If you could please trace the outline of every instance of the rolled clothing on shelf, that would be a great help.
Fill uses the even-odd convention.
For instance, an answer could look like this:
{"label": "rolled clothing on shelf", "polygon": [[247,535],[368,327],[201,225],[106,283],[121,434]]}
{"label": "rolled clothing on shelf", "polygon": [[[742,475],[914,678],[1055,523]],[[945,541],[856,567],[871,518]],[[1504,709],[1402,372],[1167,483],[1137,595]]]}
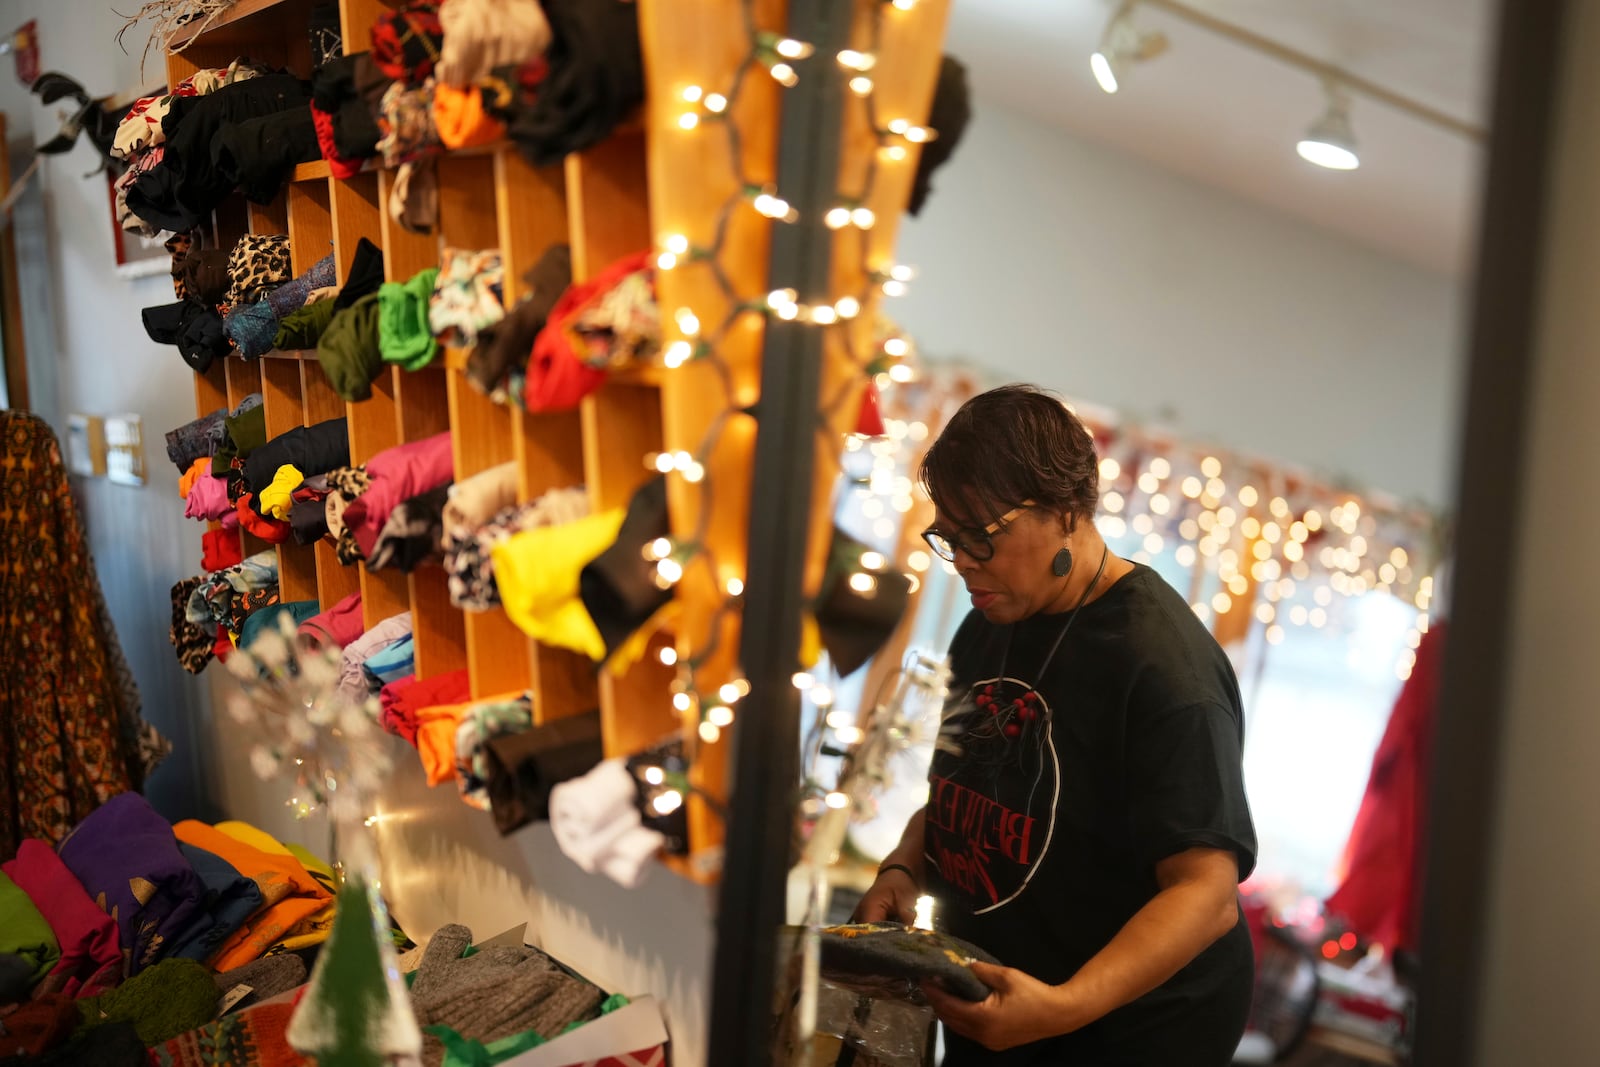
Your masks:
{"label": "rolled clothing on shelf", "polygon": [[529,529],[495,545],[491,551],[496,581],[506,613],[523,632],[544,643],[582,653],[597,663],[606,659],[606,644],[580,598],[580,575],[584,567],[615,542],[625,514],[620,508],[570,523]]}
{"label": "rolled clothing on shelf", "polygon": [[432,334],[438,337],[441,344],[453,347],[469,348],[475,345],[481,332],[499,322],[504,316],[504,270],[502,257],[498,249],[476,250],[445,248],[441,257],[441,268],[435,272],[433,288],[427,304],[427,321]]}
{"label": "rolled clothing on shelf", "polygon": [[239,238],[230,254],[228,267],[231,283],[226,302],[233,306],[254,303],[265,298],[270,291],[292,280],[289,237],[281,234],[247,233]]}
{"label": "rolled clothing on shelf", "polygon": [[665,842],[664,836],[643,826],[638,806],[637,784],[621,758],[605,760],[584,775],[557,784],[550,792],[549,804],[551,828],[560,849],[581,868],[590,873],[602,873],[628,888],[636,887],[649,860]]}
{"label": "rolled clothing on shelf", "polygon": [[378,317],[379,351],[384,361],[397,364],[408,370],[417,370],[431,363],[437,354],[438,345],[429,326],[428,301],[439,273],[438,268],[428,266],[403,282],[385,282],[378,291]]}
{"label": "rolled clothing on shelf", "polygon": [[363,634],[362,593],[358,590],[343,598],[328,609],[308,619],[299,626],[299,636],[304,642],[315,647],[329,647],[343,649]]}
{"label": "rolled clothing on shelf", "polygon": [[518,491],[518,466],[512,461],[492,467],[457,481],[451,485],[441,516],[446,543],[466,538],[504,509],[515,504]]}
{"label": "rolled clothing on shelf", "polygon": [[278,471],[285,466],[293,466],[303,479],[323,474],[348,465],[350,460],[348,419],[341,417],[306,426],[295,427],[269,440],[253,451],[243,467],[246,482],[259,491],[272,484]]}
{"label": "rolled clothing on shelf", "polygon": [[438,17],[443,40],[434,73],[441,84],[461,88],[489,75],[494,68],[544,55],[553,40],[551,27],[539,0],[449,0],[440,5]]}
{"label": "rolled clothing on shelf", "polygon": [[486,790],[497,829],[504,836],[529,823],[549,818],[549,793],[555,785],[590,772],[604,757],[598,709],[577,715],[550,720],[524,732],[490,739],[485,748]]}
{"label": "rolled clothing on shelf", "polygon": [[408,634],[371,654],[361,665],[367,680],[368,692],[377,692],[383,685],[415,673],[415,648],[413,635]]}
{"label": "rolled clothing on shelf", "polygon": [[477,343],[468,359],[466,373],[469,382],[485,394],[495,394],[503,389],[510,374],[525,371],[535,340],[544,327],[553,308],[572,281],[570,245],[556,244],[546,249],[534,266],[523,276],[528,286],[528,295],[513,305],[500,321],[480,332]]}
{"label": "rolled clothing on shelf", "polygon": [[354,403],[371,398],[371,384],[385,368],[378,342],[378,298],[375,292],[359,298],[347,308],[336,311],[316,344],[317,358],[330,384],[341,398]]}
{"label": "rolled clothing on shelf", "polygon": [[368,570],[380,570],[392,566],[408,575],[424,562],[440,560],[442,556],[442,512],[450,486],[442,485],[401,502],[386,519],[367,561]]}
{"label": "rolled clothing on shelf", "polygon": [[488,811],[490,805],[487,784],[489,765],[486,748],[489,742],[496,738],[523,733],[533,727],[533,694],[526,692],[512,699],[487,700],[475,702],[465,709],[458,722],[454,746],[455,777],[462,800],[470,806]]}
{"label": "rolled clothing on shelf", "polygon": [[451,433],[447,431],[416,441],[405,443],[385,450],[372,457],[366,464],[366,473],[370,480],[369,487],[344,510],[343,521],[351,530],[364,556],[370,556],[384,522],[400,502],[452,482],[454,465]]}
{"label": "rolled clothing on shelf", "polygon": [[476,529],[445,540],[443,561],[452,604],[465,610],[485,611],[501,604],[502,600],[494,574],[493,550],[496,546],[521,532],[543,526],[574,522],[590,515],[588,494],[582,486],[550,490],[530,504],[509,506],[497,512]]}
{"label": "rolled clothing on shelf", "polygon": [[414,676],[401,678],[384,685],[380,691],[381,724],[386,731],[402,738],[413,746],[417,745],[418,715],[423,709],[443,705],[458,705],[470,700],[470,686],[468,673],[465,669],[419,679]]}
{"label": "rolled clothing on shelf", "polygon": [[411,612],[404,612],[381,621],[344,649],[339,690],[346,698],[356,703],[363,703],[372,693],[363,670],[363,665],[372,655],[385,647],[410,635],[412,631]]}
{"label": "rolled clothing on shelf", "polygon": [[287,626],[291,633],[297,631],[299,626],[318,614],[320,606],[317,600],[281,602],[252,613],[244,622],[239,631],[238,648],[249,649],[266,633]]}

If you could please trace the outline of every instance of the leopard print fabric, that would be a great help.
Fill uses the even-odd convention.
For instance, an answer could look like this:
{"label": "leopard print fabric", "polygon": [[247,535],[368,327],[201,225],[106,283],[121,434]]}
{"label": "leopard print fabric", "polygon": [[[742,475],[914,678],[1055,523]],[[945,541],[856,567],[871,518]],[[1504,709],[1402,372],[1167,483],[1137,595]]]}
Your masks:
{"label": "leopard print fabric", "polygon": [[238,306],[258,302],[271,290],[291,280],[289,237],[284,235],[248,234],[239,240],[230,254],[228,270],[232,283],[227,299],[228,306]]}

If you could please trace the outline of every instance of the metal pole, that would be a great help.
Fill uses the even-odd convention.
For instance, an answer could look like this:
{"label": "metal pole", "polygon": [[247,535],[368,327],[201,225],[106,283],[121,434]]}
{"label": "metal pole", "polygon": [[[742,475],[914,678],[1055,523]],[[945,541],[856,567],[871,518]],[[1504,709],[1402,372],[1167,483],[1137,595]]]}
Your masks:
{"label": "metal pole", "polygon": [[[784,920],[792,810],[798,779],[799,697],[790,680],[797,665],[805,600],[803,588],[823,353],[823,334],[814,326],[771,318],[765,331],[753,478],[741,661],[750,689],[733,728],[733,781],[717,922],[708,1062],[716,1067],[755,1067],[768,1061],[780,927]],[[797,223],[776,225],[769,260],[770,289],[794,288],[803,304],[828,301],[833,240],[822,218],[834,202],[842,149],[843,81],[833,57],[847,45],[855,0],[796,0],[790,5],[788,36],[815,45],[814,56],[796,65],[800,81],[784,95],[777,158],[777,191],[800,213]]]}

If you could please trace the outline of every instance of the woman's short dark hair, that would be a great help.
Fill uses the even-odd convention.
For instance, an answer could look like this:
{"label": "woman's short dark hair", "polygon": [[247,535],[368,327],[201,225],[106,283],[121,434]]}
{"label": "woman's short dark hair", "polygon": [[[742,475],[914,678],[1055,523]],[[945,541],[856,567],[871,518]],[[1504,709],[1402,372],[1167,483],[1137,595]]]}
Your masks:
{"label": "woman's short dark hair", "polygon": [[1030,384],[1011,384],[974,396],[955,413],[924,456],[919,480],[939,510],[962,526],[981,527],[1030,499],[1043,509],[1092,521],[1097,504],[1099,485],[1098,459],[1092,435],[1059,397]]}

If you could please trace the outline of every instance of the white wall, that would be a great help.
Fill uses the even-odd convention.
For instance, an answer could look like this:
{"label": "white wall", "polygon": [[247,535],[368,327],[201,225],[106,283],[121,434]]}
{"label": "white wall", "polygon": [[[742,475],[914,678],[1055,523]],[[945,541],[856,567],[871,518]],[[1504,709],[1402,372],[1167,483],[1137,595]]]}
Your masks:
{"label": "white wall", "polygon": [[898,259],[919,271],[908,295],[888,307],[927,356],[966,359],[992,368],[1001,379],[1028,380],[1226,446],[1438,504],[1449,502],[1459,387],[1459,286],[1322,231],[979,101],[974,120],[953,159],[939,173],[922,217],[905,225]]}

